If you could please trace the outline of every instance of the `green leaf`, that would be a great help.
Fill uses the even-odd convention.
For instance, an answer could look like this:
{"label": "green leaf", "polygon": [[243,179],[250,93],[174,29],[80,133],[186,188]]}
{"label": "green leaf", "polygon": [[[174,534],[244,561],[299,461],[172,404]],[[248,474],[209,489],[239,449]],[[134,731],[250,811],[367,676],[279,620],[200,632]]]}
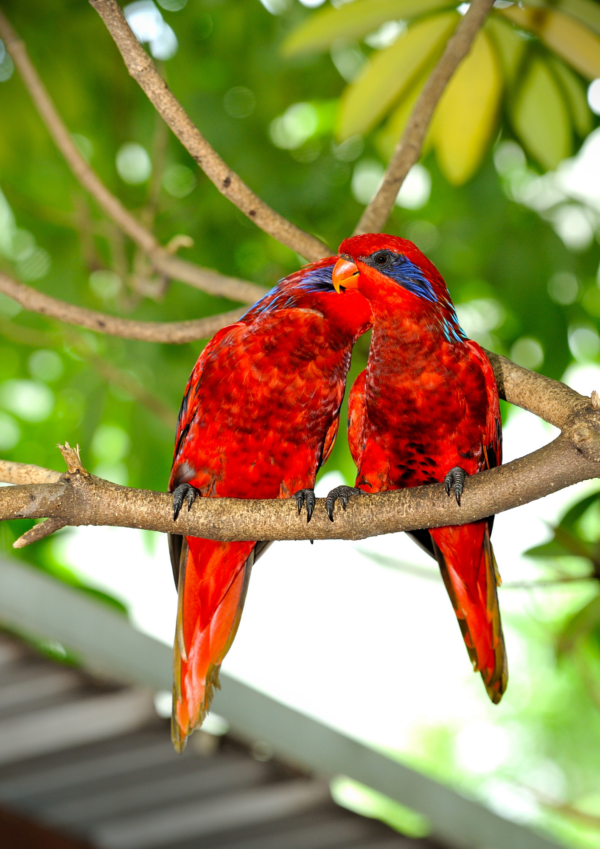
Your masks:
{"label": "green leaf", "polygon": [[353,135],[368,132],[399,98],[403,96],[422,73],[425,67],[435,61],[461,18],[456,12],[442,14],[414,24],[391,46],[375,54],[358,78],[346,88],[341,101],[338,129],[338,136],[343,139]]}
{"label": "green leaf", "polygon": [[591,80],[600,77],[600,37],[585,26],[568,15],[550,9],[542,11],[520,9],[516,5],[501,10],[501,14],[520,27],[535,33],[548,48],[559,56],[585,77]]}
{"label": "green leaf", "polygon": [[533,57],[516,93],[511,111],[513,126],[528,152],[547,170],[555,169],[561,161],[572,153],[571,127],[569,111],[561,90],[549,68],[541,59]]}
{"label": "green leaf", "polygon": [[560,521],[560,525],[567,528],[572,529],[574,525],[587,511],[590,508],[597,503],[600,497],[600,493],[595,492],[583,498],[571,507],[565,514]]}
{"label": "green leaf", "polygon": [[527,43],[517,32],[511,24],[496,16],[490,16],[485,25],[485,30],[490,37],[496,51],[506,83],[510,86],[517,77],[523,62]]}
{"label": "green leaf", "polygon": [[321,51],[329,48],[332,43],[339,39],[354,40],[374,31],[382,24],[392,20],[410,20],[440,9],[457,6],[452,0],[357,0],[338,9],[328,8],[314,14],[292,32],[284,42],[282,48],[284,55],[291,56],[301,53]]}
{"label": "green leaf", "polygon": [[497,55],[486,33],[481,31],[477,36],[470,52],[454,74],[439,103],[433,120],[432,137],[439,165],[447,179],[454,185],[461,185],[471,178],[479,167],[497,127],[500,99],[502,91],[502,75]]}
{"label": "green leaf", "polygon": [[550,65],[557,78],[569,107],[571,118],[577,134],[581,137],[586,137],[591,131],[593,127],[593,117],[587,99],[586,91],[579,78],[562,62],[554,57],[550,57]]}
{"label": "green leaf", "polygon": [[[384,160],[389,160],[393,154],[395,147],[403,132],[418,98],[431,70],[433,63],[430,63],[424,70],[416,81],[406,91],[399,104],[392,112],[386,124],[377,134],[374,140],[378,151]],[[431,127],[426,136],[423,146],[422,155],[426,154],[431,145]]]}
{"label": "green leaf", "polygon": [[523,5],[536,8],[552,6],[550,7],[566,13],[578,20],[600,34],[600,6],[592,0],[550,0],[522,0]]}
{"label": "green leaf", "polygon": [[574,649],[579,641],[588,637],[600,627],[600,595],[598,595],[571,617],[567,621],[560,634],[558,640],[558,650],[560,654],[568,653]]}

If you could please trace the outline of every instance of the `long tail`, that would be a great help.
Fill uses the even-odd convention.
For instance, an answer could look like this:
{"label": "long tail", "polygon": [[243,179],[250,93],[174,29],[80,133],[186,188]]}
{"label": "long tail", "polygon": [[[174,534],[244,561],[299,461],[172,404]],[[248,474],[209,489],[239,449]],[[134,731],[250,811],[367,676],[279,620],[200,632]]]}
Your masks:
{"label": "long tail", "polygon": [[179,557],[178,584],[178,607],[174,651],[174,673],[172,731],[173,744],[178,752],[182,752],[188,736],[201,725],[209,709],[215,688],[219,688],[219,668],[235,637],[240,621],[252,566],[256,558],[257,549],[264,550],[265,544],[250,542],[225,543],[187,536],[182,542]]}
{"label": "long tail", "polygon": [[508,677],[507,655],[503,636],[497,590],[500,578],[490,538],[487,520],[462,526],[455,526],[430,530],[434,551],[447,590],[453,605],[474,670],[480,672],[489,697],[494,704],[499,703],[507,687]]}

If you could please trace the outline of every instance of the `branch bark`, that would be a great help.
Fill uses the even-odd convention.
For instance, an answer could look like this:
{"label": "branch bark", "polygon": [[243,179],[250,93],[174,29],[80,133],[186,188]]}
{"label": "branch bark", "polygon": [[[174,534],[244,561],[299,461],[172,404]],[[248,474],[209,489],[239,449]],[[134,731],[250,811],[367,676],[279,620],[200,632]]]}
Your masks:
{"label": "branch bark", "polygon": [[[352,500],[346,512],[337,511],[334,524],[329,522],[320,498],[310,524],[297,515],[295,500],[197,499],[191,511],[182,511],[176,523],[172,517],[172,495],[118,486],[90,475],[71,455],[68,473],[54,483],[36,483],[47,470],[31,471],[31,467],[24,468],[23,479],[28,485],[0,488],[0,520],[23,518],[46,518],[72,525],[112,525],[191,535],[220,540],[357,539],[387,533],[471,522],[527,503],[578,482],[600,476],[600,412],[589,399],[560,384],[521,368],[500,357],[492,357],[501,392],[506,399],[531,409],[547,420],[562,427],[562,434],[549,445],[511,463],[467,479],[460,507],[447,496],[442,484],[438,484],[358,497]],[[12,463],[6,474],[13,483],[19,480],[17,465]]]}
{"label": "branch bark", "polygon": [[128,339],[175,344],[182,344],[202,338],[208,338],[224,327],[237,321],[247,309],[243,307],[221,314],[200,319],[180,322],[150,322],[138,321],[111,316],[63,302],[16,281],[0,271],[0,291],[17,302],[26,309],[68,323],[106,334]]}
{"label": "branch bark", "polygon": [[469,52],[473,42],[493,5],[494,0],[473,0],[464,17],[449,40],[441,57],[428,79],[419,97],[400,140],[389,163],[381,186],[373,199],[364,211],[353,234],[360,234],[381,231],[385,226],[399,191],[410,169],[419,159],[426,134],[436,107],[444,91],[456,69]]}
{"label": "branch bark", "polygon": [[297,227],[274,211],[252,191],[220,157],[196,127],[157,71],[151,59],[133,34],[116,0],[88,0],[102,19],[119,50],[129,73],[140,86],[166,123],[220,192],[263,230],[311,262],[331,255],[329,248],[315,237]]}
{"label": "branch bark", "polygon": [[177,257],[158,242],[154,235],[137,220],[106,187],[79,151],[28,55],[25,45],[0,9],[0,34],[15,63],[40,115],[55,143],[77,180],[95,199],[103,210],[132,241],[151,258],[156,270],[171,278],[179,280],[209,293],[245,303],[253,303],[265,293],[266,289],[243,280],[222,275],[213,270],[205,269]]}

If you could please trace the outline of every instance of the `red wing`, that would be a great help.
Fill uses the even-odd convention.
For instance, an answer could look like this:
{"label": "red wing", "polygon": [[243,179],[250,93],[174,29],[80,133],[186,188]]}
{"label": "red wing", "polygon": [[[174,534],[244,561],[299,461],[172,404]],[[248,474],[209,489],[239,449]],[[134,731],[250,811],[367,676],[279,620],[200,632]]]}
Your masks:
{"label": "red wing", "polygon": [[502,427],[497,386],[492,366],[484,352],[476,342],[470,340],[465,343],[470,349],[472,355],[479,363],[485,379],[487,393],[488,409],[485,430],[483,437],[484,456],[486,460],[484,468],[493,468],[502,464]]}
{"label": "red wing", "polygon": [[365,389],[366,369],[358,376],[353,385],[349,397],[348,411],[349,415],[348,424],[348,438],[350,451],[355,464],[360,471],[365,442],[365,428],[366,418],[365,395]]}

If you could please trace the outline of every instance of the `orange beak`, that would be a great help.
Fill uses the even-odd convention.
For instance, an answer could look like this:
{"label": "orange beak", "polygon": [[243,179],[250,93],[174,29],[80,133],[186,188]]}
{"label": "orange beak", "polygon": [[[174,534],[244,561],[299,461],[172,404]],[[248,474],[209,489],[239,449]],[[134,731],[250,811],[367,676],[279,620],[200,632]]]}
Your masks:
{"label": "orange beak", "polygon": [[351,288],[358,289],[358,284],[359,270],[355,264],[351,261],[341,258],[337,262],[333,269],[332,280],[336,292],[340,293],[341,286],[345,289]]}

